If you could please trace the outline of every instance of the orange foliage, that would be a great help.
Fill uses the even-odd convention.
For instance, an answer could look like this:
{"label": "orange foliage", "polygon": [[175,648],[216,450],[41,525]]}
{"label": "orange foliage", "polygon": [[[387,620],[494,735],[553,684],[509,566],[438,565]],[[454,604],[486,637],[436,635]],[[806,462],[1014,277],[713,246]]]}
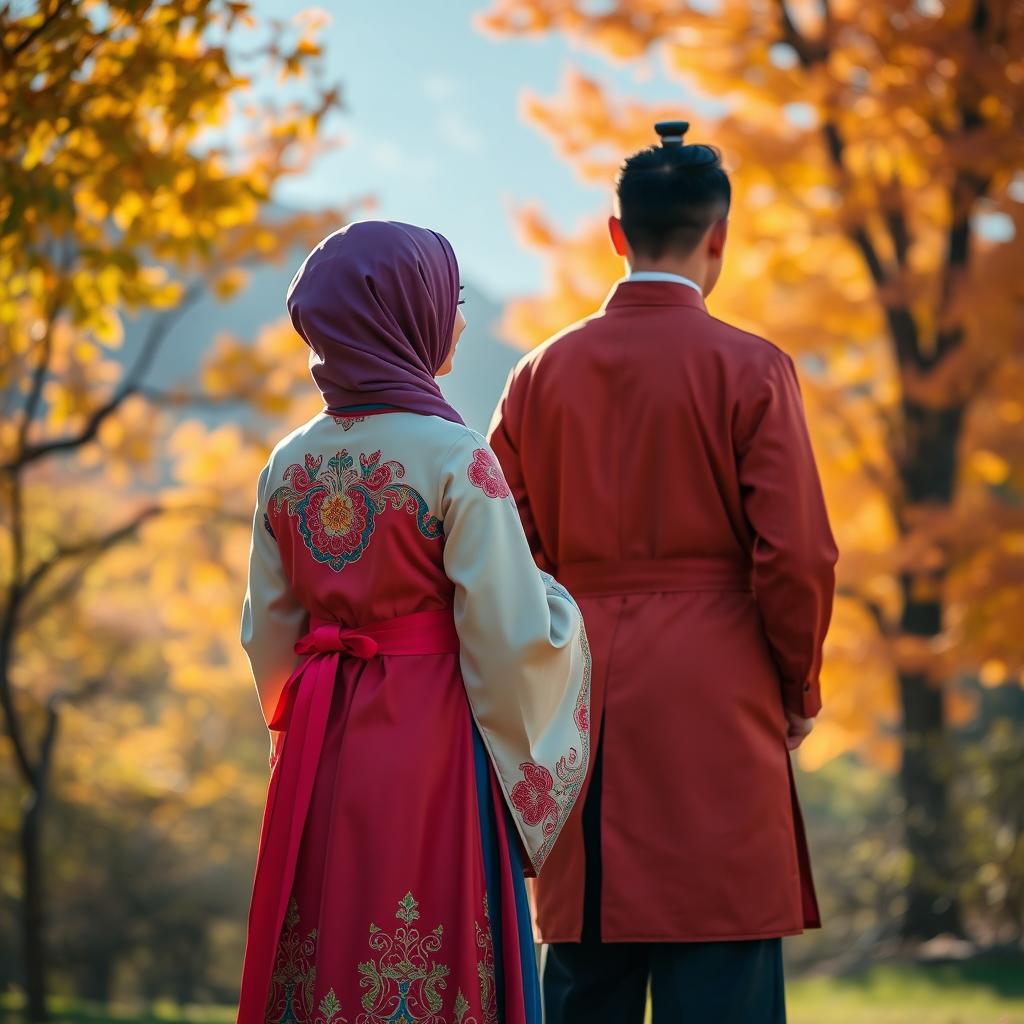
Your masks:
{"label": "orange foliage", "polygon": [[[289,216],[269,203],[275,182],[301,169],[320,149],[325,118],[339,105],[337,88],[323,83],[317,15],[260,25],[240,0],[173,0],[142,4],[125,0],[51,1],[34,5],[0,5],[0,540],[0,695],[5,757],[12,754],[28,821],[57,773],[63,797],[108,812],[122,796],[148,800],[155,825],[179,842],[198,841],[187,808],[219,800],[246,801],[253,816],[262,786],[260,770],[243,777],[225,761],[225,745],[236,736],[242,762],[263,768],[265,754],[236,632],[254,487],[277,416],[305,413],[309,387],[296,399],[297,381],[306,374],[300,343],[288,326],[267,328],[251,345],[220,338],[199,377],[179,392],[149,372],[173,325],[200,296],[228,299],[245,281],[245,269],[306,247],[344,220],[344,210]],[[181,420],[183,410],[234,403],[247,426],[211,428]],[[261,96],[254,82],[314,77],[302,101]],[[28,948],[30,1012],[40,1013],[42,956]],[[121,351],[125,316],[139,317],[145,326],[133,351]],[[39,859],[38,846],[22,860],[26,900]],[[249,713],[253,728],[236,733],[230,724]],[[38,904],[25,912],[37,928],[43,916]],[[60,757],[52,755],[59,719]]]}
{"label": "orange foliage", "polygon": [[[617,0],[595,12],[585,0],[495,0],[480,24],[497,35],[557,31],[615,61],[661,58],[670,76],[726,105],[721,118],[612,96],[594,79],[572,70],[553,99],[524,95],[523,111],[581,176],[610,186],[623,155],[654,142],[653,121],[688,116],[692,139],[720,146],[733,179],[735,196],[726,273],[711,301],[713,313],[771,337],[797,357],[824,481],[843,555],[839,603],[829,641],[825,684],[826,714],[803,752],[809,768],[847,750],[860,750],[894,768],[900,757],[898,676],[919,673],[947,691],[947,719],[960,722],[973,710],[958,684],[970,677],[989,685],[1024,676],[1024,404],[1024,322],[1024,183],[1018,170],[1024,160],[1024,13],[1009,1],[935,4],[721,0],[712,7]],[[545,293],[512,304],[506,315],[507,334],[529,346],[594,310],[621,269],[606,240],[603,216],[563,237],[532,207],[519,216],[523,236],[546,264]],[[922,635],[906,616],[934,598],[941,610],[941,626]],[[951,487],[942,485],[953,459]]]}

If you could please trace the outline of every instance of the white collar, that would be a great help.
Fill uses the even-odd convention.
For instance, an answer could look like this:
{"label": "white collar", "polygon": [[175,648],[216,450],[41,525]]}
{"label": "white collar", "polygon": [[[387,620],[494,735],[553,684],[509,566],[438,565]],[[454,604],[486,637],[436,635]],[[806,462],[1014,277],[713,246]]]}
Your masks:
{"label": "white collar", "polygon": [[698,284],[685,276],[665,272],[651,271],[634,271],[622,280],[629,282],[660,281],[686,285],[702,295],[702,290]]}

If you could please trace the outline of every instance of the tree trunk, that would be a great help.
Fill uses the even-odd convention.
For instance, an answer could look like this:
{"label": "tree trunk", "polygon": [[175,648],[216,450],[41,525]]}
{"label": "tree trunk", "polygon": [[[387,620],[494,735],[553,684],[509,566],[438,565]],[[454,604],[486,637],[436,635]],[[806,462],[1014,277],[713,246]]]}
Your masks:
{"label": "tree trunk", "polygon": [[[906,891],[907,903],[901,930],[904,938],[921,942],[945,933],[962,936],[964,932],[957,887],[956,832],[950,805],[950,782],[955,762],[944,704],[943,681],[916,667],[899,670],[899,685],[903,719],[903,746],[900,783],[905,805],[905,834],[911,869]],[[957,450],[963,416],[962,408],[932,410],[909,402],[904,405],[907,447],[900,469],[908,506],[948,506],[952,500],[957,474]],[[901,579],[903,610],[900,627],[902,636],[925,642],[939,638],[943,628],[946,573],[944,568],[905,573]]]}
{"label": "tree trunk", "polygon": [[26,1018],[32,1024],[46,1021],[47,965],[45,939],[42,854],[41,847],[41,824],[43,801],[42,788],[31,790],[24,806],[21,827],[21,852],[23,877],[22,936],[25,980],[27,997]]}
{"label": "tree trunk", "polygon": [[[911,869],[906,889],[907,903],[901,929],[904,939],[924,941],[944,933],[963,936],[963,927],[956,888],[957,867],[954,854],[956,833],[950,809],[949,787],[953,758],[943,706],[942,688],[922,673],[900,673],[899,682],[904,724],[904,737],[900,781],[905,804],[905,834]],[[910,605],[915,612],[919,606]]]}
{"label": "tree trunk", "polygon": [[105,947],[95,951],[95,955],[83,965],[84,969],[77,972],[76,992],[89,1001],[105,1007],[110,1004],[114,977],[115,956],[112,949]]}

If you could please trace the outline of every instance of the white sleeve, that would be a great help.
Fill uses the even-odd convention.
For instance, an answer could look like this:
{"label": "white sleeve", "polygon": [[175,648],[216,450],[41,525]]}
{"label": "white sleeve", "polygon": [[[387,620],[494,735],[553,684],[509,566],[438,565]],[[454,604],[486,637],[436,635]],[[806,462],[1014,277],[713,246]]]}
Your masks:
{"label": "white sleeve", "polygon": [[445,533],[444,569],[455,586],[454,613],[461,646],[461,668],[470,704],[535,871],[539,870],[581,790],[589,756],[590,654],[579,608],[566,591],[536,567],[510,491],[494,454],[483,437],[468,430],[447,454],[442,472],[441,506]]}
{"label": "white sleeve", "polygon": [[265,720],[270,722],[284,684],[301,659],[294,652],[294,643],[305,633],[307,613],[295,596],[284,571],[276,541],[266,514],[267,491],[270,469],[269,463],[260,474],[250,549],[248,587],[243,606],[241,629],[241,642],[248,656]]}

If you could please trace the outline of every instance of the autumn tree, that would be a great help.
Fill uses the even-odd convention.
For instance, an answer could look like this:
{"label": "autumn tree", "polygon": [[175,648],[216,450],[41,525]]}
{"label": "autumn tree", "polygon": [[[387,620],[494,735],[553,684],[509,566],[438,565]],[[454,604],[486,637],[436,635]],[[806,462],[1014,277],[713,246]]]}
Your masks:
{"label": "autumn tree", "polygon": [[[653,0],[494,0],[481,25],[502,36],[558,32],[616,62],[662,61],[669,77],[686,86],[695,110],[668,94],[662,105],[616,98],[594,79],[572,71],[555,99],[524,96],[525,112],[585,178],[610,184],[623,155],[652,143],[652,122],[685,115],[694,123],[690,138],[720,145],[737,186],[726,275],[712,299],[713,311],[770,336],[797,356],[841,550],[841,596],[829,645],[825,716],[804,758],[811,765],[847,750],[857,750],[897,766],[904,800],[908,869],[902,935],[912,941],[965,930],[955,891],[959,842],[950,808],[951,726],[973,712],[963,683],[1018,681],[1024,668],[1024,520],[1020,506],[1024,477],[1024,322],[1021,318],[1024,205],[1024,8],[1010,0],[719,0],[707,4]],[[601,220],[566,237],[534,209],[521,216],[524,234],[549,263],[549,291],[511,307],[507,327],[521,342],[534,343],[597,306],[620,267],[608,249]]]}
{"label": "autumn tree", "polygon": [[[217,594],[234,615],[238,576],[216,569],[232,542],[215,534],[202,539],[200,524],[243,522],[251,498],[237,477],[219,467],[219,483],[195,468],[195,461],[229,447],[234,473],[252,472],[260,457],[241,428],[172,427],[184,403],[245,400],[265,412],[285,409],[289,384],[273,361],[284,334],[269,332],[254,349],[226,338],[214,352],[195,391],[167,391],[149,373],[172,327],[204,293],[226,297],[239,287],[245,266],[276,258],[338,223],[339,214],[291,217],[269,206],[275,183],[302,169],[320,146],[325,117],[338,105],[338,92],[324,76],[317,36],[321,17],[299,14],[288,23],[258,24],[241,0],[40,0],[32,5],[0,3],[0,525],[6,540],[0,559],[0,704],[5,739],[25,798],[20,821],[22,952],[29,1019],[45,1019],[46,969],[42,824],[63,712],[107,692],[115,679],[153,670],[139,640],[174,605],[165,592],[172,584],[192,594],[192,620],[160,661],[181,677],[183,662],[210,657],[209,632],[228,625],[210,599]],[[131,352],[121,351],[126,316],[145,324],[144,336]],[[134,542],[140,537],[160,543],[161,559]],[[108,561],[121,550],[135,553],[118,571]],[[216,682],[215,658],[204,678]]]}

